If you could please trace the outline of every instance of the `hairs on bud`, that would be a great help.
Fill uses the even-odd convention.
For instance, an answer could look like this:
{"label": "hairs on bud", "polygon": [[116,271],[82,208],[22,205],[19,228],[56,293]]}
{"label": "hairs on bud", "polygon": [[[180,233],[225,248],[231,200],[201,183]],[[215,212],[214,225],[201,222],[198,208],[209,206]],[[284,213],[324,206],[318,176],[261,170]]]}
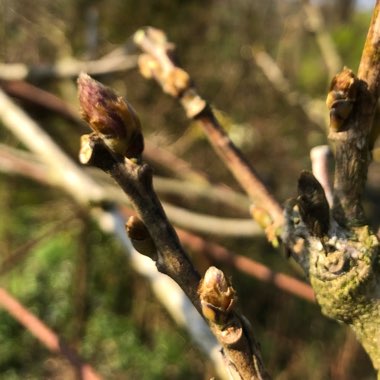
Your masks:
{"label": "hairs on bud", "polygon": [[78,78],[78,93],[81,110],[82,118],[88,123],[92,130],[100,136],[108,148],[113,152],[130,158],[139,157],[144,149],[144,143],[139,118],[131,105],[120,96],[117,95],[111,88],[107,87],[95,80],[85,73],[81,73]]}

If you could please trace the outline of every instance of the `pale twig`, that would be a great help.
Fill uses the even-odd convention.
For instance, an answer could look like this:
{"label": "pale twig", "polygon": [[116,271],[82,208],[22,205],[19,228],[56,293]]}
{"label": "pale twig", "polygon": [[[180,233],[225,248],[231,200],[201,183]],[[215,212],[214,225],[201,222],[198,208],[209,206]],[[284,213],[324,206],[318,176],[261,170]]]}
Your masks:
{"label": "pale twig", "polygon": [[[211,234],[221,236],[251,238],[257,236],[263,236],[262,231],[252,219],[248,218],[245,219],[216,217],[210,215],[193,212],[163,201],[164,208],[171,222],[180,227],[205,234]],[[47,165],[42,164],[35,156],[29,153],[7,147],[7,146],[0,144],[0,171],[12,174],[16,173],[53,186],[62,186],[62,183],[56,178],[46,175],[48,169]],[[109,201],[121,204],[125,204],[127,200],[123,192],[115,184],[104,183],[102,186],[104,193],[103,201]],[[183,190],[186,186],[186,183],[181,182],[176,184]],[[209,189],[207,196],[213,196],[213,188]],[[161,182],[161,188],[164,181],[162,178]],[[199,188],[198,191],[195,195],[199,195]],[[168,183],[173,185],[173,182]],[[191,183],[188,187],[191,188]]]}
{"label": "pale twig", "polygon": [[159,82],[165,92],[179,99],[188,117],[199,122],[213,147],[240,184],[250,197],[254,204],[264,209],[278,225],[283,221],[282,208],[260,179],[254,169],[230,139],[216,118],[210,106],[200,97],[192,83],[188,73],[178,66],[173,59],[174,53],[174,45],[168,42],[165,35],[162,31],[152,28],[137,31],[135,35],[135,41],[145,54],[141,56],[139,60],[140,70],[145,77],[153,77]]}
{"label": "pale twig", "polygon": [[327,30],[324,20],[323,16],[319,8],[308,0],[302,0],[303,4],[303,8],[305,12],[306,16],[306,20],[308,29],[314,33],[315,38],[328,71],[329,78],[331,78],[343,67],[342,62],[335,45],[330,35]]}
{"label": "pale twig", "polygon": [[270,55],[264,50],[255,48],[247,47],[248,54],[252,57],[255,63],[262,71],[265,76],[275,89],[277,91],[285,98],[289,105],[293,107],[296,106],[300,107],[311,123],[319,126],[323,130],[325,130],[327,124],[326,107],[324,101],[317,99],[311,99],[308,95],[300,93],[294,89],[284,75],[280,68]]}
{"label": "pale twig", "polygon": [[54,353],[63,355],[78,372],[79,377],[84,380],[100,380],[101,378],[89,364],[83,362],[74,350],[67,346],[56,333],[55,333],[13,297],[4,289],[0,287],[0,306],[4,308],[10,315],[20,323],[32,334],[52,352]]}
{"label": "pale twig", "polygon": [[330,157],[332,153],[328,145],[320,145],[322,146],[317,146],[311,149],[310,153],[310,157],[312,166],[312,171],[317,180],[319,181],[323,188],[328,202],[331,208],[333,201],[333,194],[329,174],[329,163]]}
{"label": "pale twig", "polygon": [[137,57],[133,55],[114,55],[109,57],[91,61],[79,61],[73,58],[69,58],[58,62],[52,65],[29,66],[22,63],[18,63],[8,64],[0,63],[0,80],[28,80],[56,78],[59,79],[76,77],[81,72],[85,71],[94,75],[111,74],[111,73],[127,71],[136,68]]}
{"label": "pale twig", "polygon": [[[170,152],[147,141],[145,141],[144,157],[148,160],[174,176],[186,180],[187,182],[177,182],[167,179],[160,179],[156,177],[155,182],[158,192],[172,193],[176,193],[176,190],[183,194],[183,188],[186,187],[186,196],[193,194],[197,194],[202,197],[212,201],[218,200],[220,202],[228,205],[232,208],[246,213],[249,206],[249,201],[247,197],[232,190],[226,186],[211,184],[205,174],[192,168],[190,164]],[[80,126],[84,125],[83,121],[79,118],[78,112],[61,99],[53,94],[24,81],[3,81],[1,86],[8,94],[33,103],[43,107],[64,117]]]}

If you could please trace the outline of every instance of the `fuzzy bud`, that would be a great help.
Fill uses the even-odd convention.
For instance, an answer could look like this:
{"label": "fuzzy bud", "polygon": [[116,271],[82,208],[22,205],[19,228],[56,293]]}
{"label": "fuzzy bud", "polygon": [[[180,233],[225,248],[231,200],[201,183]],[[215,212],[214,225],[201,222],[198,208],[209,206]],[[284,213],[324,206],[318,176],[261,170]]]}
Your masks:
{"label": "fuzzy bud", "polygon": [[338,132],[344,130],[344,124],[352,112],[354,103],[356,99],[358,84],[358,80],[352,71],[346,67],[334,77],[331,83],[328,95],[326,100],[326,104],[330,111],[330,127],[334,132]]}
{"label": "fuzzy bud", "polygon": [[143,151],[144,145],[140,122],[132,106],[121,97],[116,94],[113,90],[93,79],[89,75],[82,73],[78,79],[78,91],[82,117],[90,126],[102,139],[109,149],[115,153],[125,156],[129,158],[139,157]]}
{"label": "fuzzy bud", "polygon": [[225,276],[223,272],[215,267],[210,267],[206,272],[203,279],[200,284],[198,291],[200,297],[203,315],[210,321],[220,324],[226,323],[227,319],[231,312],[235,303],[235,292],[227,278]]}

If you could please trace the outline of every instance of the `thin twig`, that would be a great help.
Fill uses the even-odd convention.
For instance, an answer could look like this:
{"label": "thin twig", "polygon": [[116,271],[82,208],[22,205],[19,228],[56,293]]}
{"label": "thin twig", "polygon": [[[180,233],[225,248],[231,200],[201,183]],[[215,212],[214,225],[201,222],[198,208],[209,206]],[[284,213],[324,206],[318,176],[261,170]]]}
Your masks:
{"label": "thin twig", "polygon": [[[243,237],[250,238],[263,235],[262,231],[256,223],[251,218],[227,218],[219,217],[193,212],[163,201],[163,206],[171,222],[180,227],[205,234],[211,234],[220,236],[239,237]],[[48,167],[37,160],[35,156],[29,153],[10,148],[0,143],[0,171],[10,174],[19,174],[45,184],[53,186],[63,186],[58,177],[54,178],[46,174]],[[104,183],[102,186],[104,193],[102,200],[103,202],[108,201],[124,204],[128,201],[123,192],[115,184]],[[190,192],[192,183],[188,184],[181,182],[175,184],[183,190],[185,188]],[[215,190],[220,197],[220,201],[222,202],[223,193],[219,194],[217,189],[209,188],[207,191],[207,196],[213,196]],[[158,188],[162,188],[164,180],[158,180]],[[201,189],[197,188],[194,195],[198,196]],[[173,182],[164,185],[172,185],[171,191],[173,191]]]}
{"label": "thin twig", "polygon": [[330,207],[332,206],[333,202],[333,196],[332,189],[329,176],[329,160],[332,153],[328,145],[320,145],[322,146],[317,146],[311,149],[310,153],[310,157],[312,165],[312,170],[313,174],[320,183],[325,193],[328,202]]}
{"label": "thin twig", "polygon": [[[31,119],[15,104],[11,102],[6,102],[4,107],[0,107],[0,119],[4,121],[4,126],[9,128],[13,132],[20,133],[20,138],[26,147],[35,152],[37,157],[50,169],[44,171],[44,176],[48,183],[60,186],[80,204],[88,204],[97,203],[108,199],[105,190],[87,174],[83,170],[79,170],[78,175],[72,175],[72,167],[76,167],[69,157],[56,145],[51,143],[51,140],[41,127]],[[156,294],[160,294],[159,298],[175,320],[182,320],[190,335],[195,334],[195,339],[201,346],[204,352],[213,363],[217,373],[223,373],[221,366],[220,346],[206,326],[202,318],[196,318],[197,312],[191,311],[191,305],[186,296],[171,285],[166,284],[165,288],[161,289],[165,276],[156,271],[158,270],[151,268],[155,265],[148,265],[145,261],[137,260],[135,256],[142,257],[134,252],[132,259],[135,267],[148,279]],[[117,235],[125,244],[125,249],[130,248],[131,244],[127,238],[125,232],[121,233],[119,226],[116,231]],[[102,215],[113,220],[122,218],[116,211],[108,212],[101,210]],[[98,214],[93,215],[102,228],[102,221]],[[38,175],[34,179],[41,180],[42,176]],[[56,160],[56,156],[60,159],[63,155],[63,160]],[[76,181],[75,187],[71,181]],[[96,197],[92,197],[95,191]],[[225,375],[220,378],[226,379]],[[7,99],[5,94],[3,98]],[[7,108],[10,103],[11,107]]]}
{"label": "thin twig", "polygon": [[165,35],[162,31],[150,27],[135,33],[135,42],[146,53],[139,58],[140,70],[146,77],[154,77],[161,85],[164,91],[179,99],[188,117],[199,122],[213,147],[240,184],[250,197],[254,204],[266,210],[276,224],[281,224],[283,219],[282,208],[258,176],[254,169],[230,139],[216,118],[210,106],[200,97],[192,83],[189,74],[179,67],[173,59],[174,53],[174,45],[168,42]]}
{"label": "thin twig", "polygon": [[331,36],[327,31],[323,16],[319,8],[308,0],[302,0],[303,4],[303,8],[305,12],[306,16],[307,26],[314,34],[315,38],[328,71],[329,78],[331,78],[343,67],[342,62]]}
{"label": "thin twig", "polygon": [[258,279],[264,282],[271,283],[280,289],[311,302],[315,302],[314,294],[312,289],[309,285],[290,276],[281,273],[275,272],[266,266],[256,261],[244,256],[233,253],[221,245],[208,241],[187,231],[176,229],[182,243],[193,251],[203,254],[219,262],[225,263],[240,271]]}
{"label": "thin twig", "polygon": [[221,345],[230,369],[234,370],[243,379],[268,379],[269,377],[264,367],[260,350],[245,319],[234,308],[234,292],[222,272],[214,268],[209,268],[202,280],[183,248],[173,227],[168,220],[161,204],[152,186],[152,172],[148,165],[141,162],[143,142],[139,121],[131,106],[110,89],[95,81],[87,75],[83,74],[78,78],[79,98],[83,115],[95,133],[82,136],[80,158],[82,163],[92,165],[101,169],[112,177],[129,198],[139,217],[133,219],[127,225],[129,234],[132,240],[146,240],[150,249],[142,252],[154,260],[159,271],[168,275],[180,286],[198,311],[208,321],[211,330]]}
{"label": "thin twig", "polygon": [[90,365],[82,361],[75,351],[66,345],[61,338],[21,304],[4,289],[0,287],[0,306],[4,308],[7,312],[21,324],[52,352],[63,355],[78,372],[81,379],[86,380],[100,380],[101,378]]}
{"label": "thin twig", "polygon": [[55,78],[58,79],[76,77],[81,72],[85,71],[94,75],[109,74],[117,72],[130,70],[136,68],[137,57],[132,55],[117,55],[92,61],[79,61],[73,58],[60,61],[52,65],[28,66],[22,63],[7,64],[1,63],[0,66],[0,80],[30,80]]}
{"label": "thin twig", "polygon": [[251,55],[255,63],[262,71],[265,76],[276,90],[283,96],[290,106],[299,106],[312,124],[316,124],[323,130],[325,130],[327,122],[326,112],[326,108],[325,104],[322,100],[310,98],[308,95],[300,93],[295,89],[291,85],[273,58],[264,50],[253,47],[254,48],[248,48]]}

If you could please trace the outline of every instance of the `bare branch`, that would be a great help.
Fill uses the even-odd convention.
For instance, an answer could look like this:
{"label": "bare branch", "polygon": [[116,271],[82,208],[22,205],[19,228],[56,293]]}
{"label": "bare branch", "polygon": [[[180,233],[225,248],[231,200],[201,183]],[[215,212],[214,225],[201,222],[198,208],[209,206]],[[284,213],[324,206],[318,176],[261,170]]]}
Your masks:
{"label": "bare branch", "polygon": [[273,220],[279,225],[282,220],[282,208],[259,178],[256,172],[229,138],[215,117],[211,108],[199,95],[192,83],[188,73],[181,69],[173,58],[174,54],[174,45],[168,42],[164,33],[158,29],[149,28],[136,32],[135,41],[145,53],[139,58],[140,71],[147,77],[154,77],[161,85],[164,91],[179,99],[188,117],[199,122],[213,147],[254,203],[267,211]]}
{"label": "bare branch", "polygon": [[[83,170],[79,170],[78,175],[72,175],[72,169],[75,165],[51,140],[43,130],[12,102],[6,102],[4,107],[0,107],[0,117],[6,127],[20,135],[21,141],[30,149],[35,152],[38,157],[46,166],[48,170],[44,169],[44,180],[51,184],[59,186],[72,196],[78,203],[90,205],[94,203],[98,204],[104,200],[108,200],[105,189],[87,175]],[[178,292],[178,288],[173,288],[173,283],[168,284],[163,278],[167,276],[162,275],[146,263],[135,257],[142,257],[132,252],[131,259],[135,268],[147,278],[161,301],[176,321],[180,320],[204,351],[212,361],[221,378],[226,379],[225,373],[220,368],[220,347],[217,343],[208,329],[200,328],[202,318],[197,318],[198,314],[183,293]],[[123,229],[120,233],[120,214],[114,211],[99,210],[93,214],[100,226],[106,230],[106,224],[109,231],[109,220],[111,219],[112,229],[122,241],[126,250],[130,249],[131,245]],[[43,174],[34,176],[34,179],[41,180]],[[106,218],[108,223],[103,223]],[[61,157],[66,158],[61,161]],[[3,98],[7,99],[5,94]],[[7,108],[9,104],[13,105]]]}
{"label": "bare branch", "polygon": [[[201,279],[181,245],[174,229],[168,220],[152,186],[152,173],[149,167],[141,162],[140,140],[137,149],[133,149],[134,140],[133,136],[137,123],[134,118],[125,114],[127,106],[107,88],[87,76],[82,76],[78,79],[79,89],[79,98],[87,120],[95,133],[82,138],[80,158],[82,163],[93,165],[110,174],[128,196],[138,215],[148,232],[148,238],[153,240],[157,253],[153,255],[158,270],[172,278],[183,290],[198,311],[202,314],[202,297],[198,291],[199,284]],[[223,321],[215,320],[203,312],[203,315],[208,321],[212,331],[222,346],[230,367],[234,369],[242,379],[267,379],[268,377],[263,365],[260,352],[244,320],[235,310],[231,309]],[[147,253],[152,258],[152,253],[150,249]],[[131,157],[130,152],[138,153]],[[118,113],[113,113],[118,106]],[[119,144],[116,139],[121,139]]]}

